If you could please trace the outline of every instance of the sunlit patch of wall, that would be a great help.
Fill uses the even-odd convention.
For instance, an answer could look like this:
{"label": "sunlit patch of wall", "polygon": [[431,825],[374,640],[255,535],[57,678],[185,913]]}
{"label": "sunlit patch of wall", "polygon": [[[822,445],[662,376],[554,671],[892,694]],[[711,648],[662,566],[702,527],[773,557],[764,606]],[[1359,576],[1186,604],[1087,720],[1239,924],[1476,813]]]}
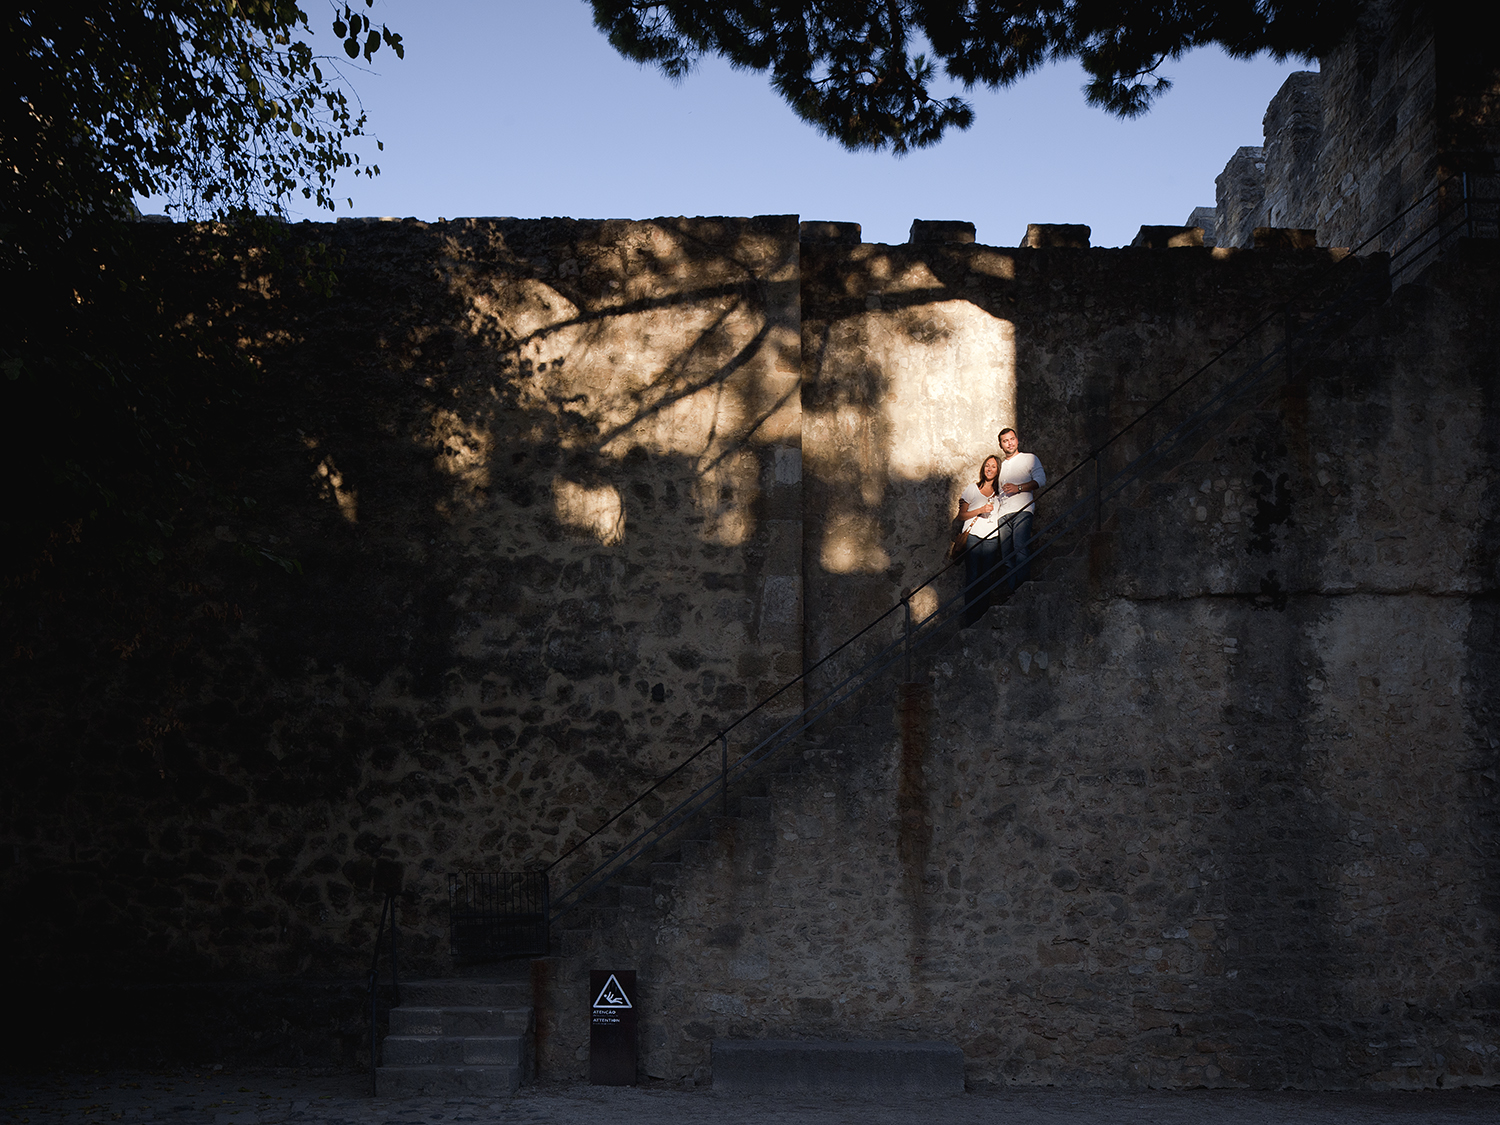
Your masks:
{"label": "sunlit patch of wall", "polygon": [[[642,231],[628,226],[602,259],[580,265],[579,256],[563,259],[555,283],[502,273],[455,277],[455,288],[470,302],[466,330],[496,353],[495,375],[512,386],[516,406],[533,421],[529,439],[592,455],[601,473],[636,449],[660,457],[689,459],[696,477],[690,492],[703,517],[701,532],[706,541],[737,546],[753,535],[760,470],[752,451],[759,446],[797,444],[796,370],[777,358],[796,349],[795,322],[768,316],[763,288],[794,283],[776,274],[795,270],[795,260],[770,263],[764,272],[732,261],[724,271],[704,271],[700,247],[682,234],[644,223]],[[594,305],[576,303],[560,290],[565,278],[585,283],[608,266],[618,272],[604,284]]]}
{"label": "sunlit patch of wall", "polygon": [[434,466],[453,479],[454,487],[454,501],[461,504],[471,504],[476,495],[482,493],[490,485],[490,458],[493,441],[490,431],[483,422],[465,418],[451,409],[438,408],[432,411],[430,432],[426,437],[427,443],[434,451]]}
{"label": "sunlit patch of wall", "polygon": [[840,402],[820,435],[829,441],[817,451],[820,471],[840,484],[829,494],[821,555],[824,567],[837,573],[882,572],[893,565],[931,569],[941,556],[931,545],[942,538],[924,491],[912,498],[903,485],[947,479],[953,511],[962,485],[975,476],[979,462],[996,449],[995,436],[1001,426],[1011,424],[1015,416],[1015,345],[1013,325],[963,300],[946,300],[889,311],[874,310],[838,322],[830,330],[823,379],[869,385],[866,402]]}
{"label": "sunlit patch of wall", "polygon": [[[347,481],[330,454],[321,454],[312,469],[312,477],[316,490],[332,501],[345,521],[351,524],[358,523],[358,493]],[[315,438],[304,436],[301,443],[311,454],[318,455],[319,443]]]}
{"label": "sunlit patch of wall", "polygon": [[570,529],[592,538],[606,546],[616,546],[625,539],[625,516],[620,495],[614,487],[607,485],[592,488],[559,478],[553,481],[553,495],[554,511],[559,521]]}
{"label": "sunlit patch of wall", "polygon": [[[410,341],[421,348],[410,371],[428,379],[427,422],[418,437],[435,452],[435,466],[455,485],[440,553],[457,578],[450,600],[464,625],[453,641],[464,671],[451,679],[446,709],[473,717],[469,734],[488,756],[485,815],[468,820],[449,847],[492,867],[543,862],[604,820],[606,812],[799,670],[801,653],[799,328],[795,221],[774,219],[578,223],[474,222],[446,233],[441,279],[450,313],[446,323],[431,311]],[[773,716],[797,704],[794,691],[779,700]],[[431,338],[447,341],[437,363]]]}
{"label": "sunlit patch of wall", "polygon": [[[960,490],[976,476],[979,461],[996,449],[996,432],[1016,420],[1016,332],[1012,318],[988,306],[988,292],[968,282],[977,276],[1007,280],[1013,272],[1010,255],[985,249],[954,278],[954,267],[910,249],[868,245],[846,250],[834,264],[823,247],[804,250],[810,274],[804,306],[814,311],[804,335],[806,375],[803,451],[808,461],[807,511],[808,581],[816,603],[855,609],[861,623],[893,603],[901,586],[915,584],[941,567]],[[847,625],[846,613],[810,622],[810,655],[821,655]]]}
{"label": "sunlit patch of wall", "polygon": [[318,479],[326,485],[327,491],[336,504],[340,513],[346,521],[352,524],[358,522],[358,499],[356,491],[350,487],[346,487],[343,475],[338,469],[331,457],[326,456],[319,462],[316,472]]}

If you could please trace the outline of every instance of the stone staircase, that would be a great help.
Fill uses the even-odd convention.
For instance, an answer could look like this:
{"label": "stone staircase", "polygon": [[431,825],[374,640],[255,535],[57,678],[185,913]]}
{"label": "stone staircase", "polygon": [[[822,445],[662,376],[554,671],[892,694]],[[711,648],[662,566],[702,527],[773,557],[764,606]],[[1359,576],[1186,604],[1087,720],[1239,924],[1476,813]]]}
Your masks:
{"label": "stone staircase", "polygon": [[[865,709],[853,708],[853,715],[803,735],[796,746],[785,747],[752,777],[732,790],[725,809],[691,819],[672,841],[644,861],[626,868],[569,914],[556,933],[559,954],[567,958],[600,952],[600,935],[613,932],[632,918],[655,925],[668,911],[681,883],[726,862],[743,868],[742,876],[759,882],[769,866],[777,797],[795,799],[806,784],[805,774],[813,762],[840,748],[862,747],[891,736],[890,718],[881,711],[873,721],[860,716]],[[1009,599],[998,599],[972,630],[955,630],[951,637],[920,654],[913,669],[924,682],[937,674],[933,669],[989,633],[1031,628],[1066,615],[1107,559],[1115,532],[1106,530],[1041,554],[1032,569],[1035,576]]]}
{"label": "stone staircase", "polygon": [[529,979],[493,979],[472,978],[412,981],[401,984],[402,1005],[390,1011],[389,1033],[382,1044],[382,1063],[377,1072],[376,1090],[379,1096],[450,1095],[508,1096],[534,1075],[535,1024]]}
{"label": "stone staircase", "polygon": [[[899,738],[896,699],[881,699],[878,687],[863,705],[844,708],[775,754],[755,775],[734,787],[722,812],[717,804],[676,832],[652,855],[624,870],[580,904],[557,934],[563,958],[604,955],[632,965],[648,954],[656,932],[681,904],[701,897],[704,885],[737,886],[741,892],[770,884],[778,839],[795,840],[803,807],[812,781],[879,757],[869,753]],[[1118,580],[1112,557],[1141,516],[1198,489],[1201,478],[1222,475],[1215,465],[1271,421],[1306,398],[1307,361],[1348,335],[1380,300],[1366,300],[1343,312],[1298,359],[1303,369],[1290,377],[1281,370],[1229,401],[1218,416],[1161,461],[1133,494],[1115,502],[1099,528],[1082,528],[1042,550],[1033,562],[1032,579],[1007,598],[998,598],[975,626],[953,632],[922,649],[912,660],[912,680],[924,688],[976,667],[1008,663],[1015,683],[1043,680],[1055,655],[1047,641],[1075,633],[1088,600]],[[717,926],[699,916],[710,947],[738,940],[723,931],[743,929],[731,920]],[[671,1073],[688,1073],[700,1084],[711,1075],[718,1086],[718,1069],[688,1059]],[[767,1072],[787,1081],[788,1067],[778,1062]],[[755,1045],[760,1052],[781,1048],[778,1040]],[[884,1050],[890,1045],[874,1042],[862,1046]],[[730,1041],[715,1040],[714,1051]]]}
{"label": "stone staircase", "polygon": [[668,910],[684,874],[703,870],[722,860],[726,853],[742,852],[764,842],[771,830],[772,784],[795,771],[795,762],[779,761],[741,785],[738,792],[731,792],[727,810],[696,818],[655,855],[624,870],[617,878],[591,895],[555,931],[558,952],[565,957],[576,957],[598,952],[600,935],[616,931],[623,921],[661,918]]}

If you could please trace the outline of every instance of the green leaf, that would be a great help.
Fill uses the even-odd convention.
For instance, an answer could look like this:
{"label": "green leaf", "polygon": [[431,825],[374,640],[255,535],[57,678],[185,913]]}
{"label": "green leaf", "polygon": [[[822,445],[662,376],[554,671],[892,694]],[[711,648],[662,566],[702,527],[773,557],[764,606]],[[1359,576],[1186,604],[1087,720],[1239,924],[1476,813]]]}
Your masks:
{"label": "green leaf", "polygon": [[360,51],[359,45],[357,40],[353,38],[349,38],[343,43],[346,54],[352,59],[357,59]]}

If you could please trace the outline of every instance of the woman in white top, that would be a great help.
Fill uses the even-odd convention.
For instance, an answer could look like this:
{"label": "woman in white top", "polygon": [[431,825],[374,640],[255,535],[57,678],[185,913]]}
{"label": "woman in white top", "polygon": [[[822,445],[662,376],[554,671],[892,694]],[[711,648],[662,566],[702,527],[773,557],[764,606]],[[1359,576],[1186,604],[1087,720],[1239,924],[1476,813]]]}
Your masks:
{"label": "woman in white top", "polygon": [[965,572],[965,606],[963,623],[966,628],[976,622],[988,606],[989,587],[994,579],[992,573],[998,561],[1000,544],[998,536],[999,504],[996,498],[1000,459],[992,454],[982,464],[978,480],[966,487],[961,495],[959,517],[968,535],[964,550]]}

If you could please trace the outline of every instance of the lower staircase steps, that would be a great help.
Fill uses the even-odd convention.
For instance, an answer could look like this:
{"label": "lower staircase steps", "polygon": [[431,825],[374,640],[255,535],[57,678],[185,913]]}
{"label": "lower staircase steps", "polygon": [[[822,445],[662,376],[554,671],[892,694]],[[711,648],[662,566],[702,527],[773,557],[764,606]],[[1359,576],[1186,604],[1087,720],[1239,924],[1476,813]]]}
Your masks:
{"label": "lower staircase steps", "polygon": [[376,1071],[376,1091],[380,1096],[449,1095],[507,1096],[533,1076],[535,1029],[529,980],[513,979],[458,978],[407,982],[401,986],[401,1005],[390,1011],[389,1033],[382,1046],[382,1064]]}

